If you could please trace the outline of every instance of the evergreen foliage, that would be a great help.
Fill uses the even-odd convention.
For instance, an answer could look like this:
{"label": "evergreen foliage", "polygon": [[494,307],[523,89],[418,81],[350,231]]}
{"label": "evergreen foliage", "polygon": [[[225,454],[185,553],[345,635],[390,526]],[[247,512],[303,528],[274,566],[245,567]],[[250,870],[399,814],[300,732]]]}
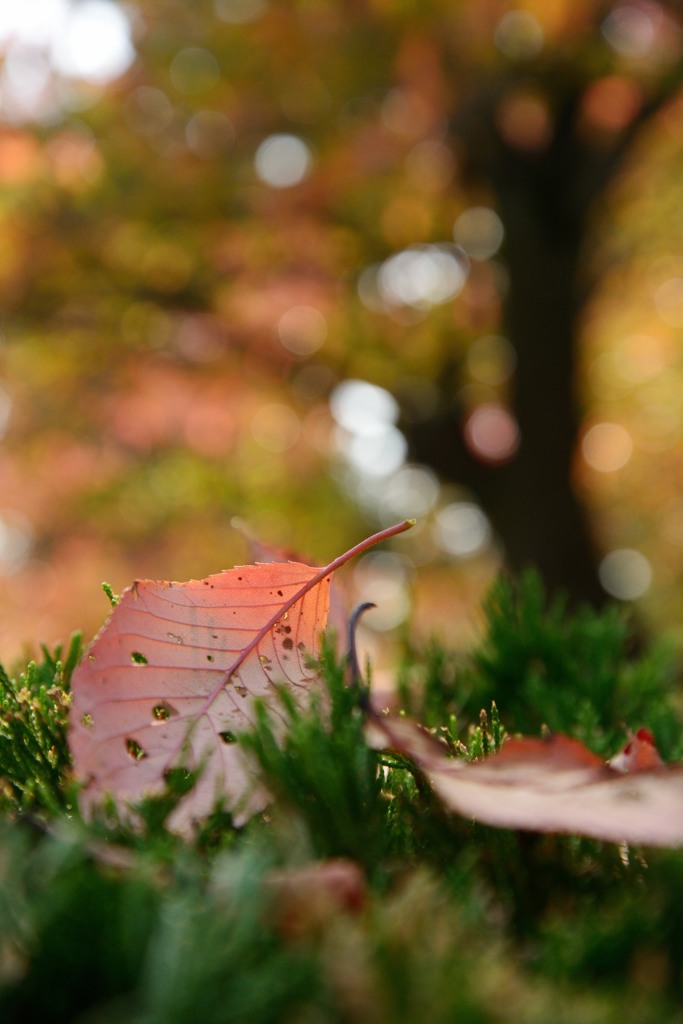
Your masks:
{"label": "evergreen foliage", "polygon": [[[175,774],[164,797],[144,802],[137,826],[119,822],[106,807],[96,822],[84,823],[76,811],[65,737],[69,679],[80,648],[75,637],[65,657],[57,650],[13,679],[2,672],[0,715],[0,1021],[12,1024],[33,1020],[87,1024],[179,1024],[186,1022],[353,1024],[572,1022],[599,1024],[683,1021],[683,851],[625,850],[595,841],[484,828],[443,811],[423,778],[404,760],[370,750],[363,733],[363,691],[346,685],[344,667],[326,647],[320,661],[325,693],[304,713],[282,693],[277,713],[288,725],[278,744],[268,708],[261,707],[256,728],[242,739],[275,797],[267,811],[240,830],[218,812],[190,843],[168,833],[163,821],[192,778]],[[482,756],[500,746],[504,732],[537,732],[543,724],[579,736],[604,754],[616,751],[627,729],[648,724],[668,756],[682,749],[674,660],[657,651],[635,656],[621,614],[568,613],[560,602],[547,604],[537,579],[528,575],[518,587],[500,581],[487,604],[486,630],[477,650],[465,659],[432,644],[424,653],[407,647],[401,672],[401,694],[409,712],[439,730],[458,757]]]}
{"label": "evergreen foliage", "polygon": [[477,649],[463,660],[434,644],[424,652],[408,648],[401,676],[401,693],[410,713],[431,726],[441,726],[451,715],[467,723],[475,722],[481,709],[495,701],[501,717],[511,731],[534,735],[544,727],[574,736],[605,757],[619,748],[628,730],[641,724],[651,729],[665,760],[683,757],[683,737],[678,729],[682,697],[676,686],[675,659],[663,644],[636,657],[628,621],[622,610],[614,605],[598,615],[586,606],[571,615],[561,595],[548,603],[538,574],[528,570],[516,586],[501,577],[484,603],[486,630]]}
{"label": "evergreen foliage", "polygon": [[9,676],[0,664],[0,810],[22,812],[42,810],[56,811],[68,804],[68,794],[62,783],[68,756],[66,741],[67,718],[70,701],[69,686],[72,672],[81,656],[81,636],[77,632],[72,638],[64,660],[60,647],[52,653],[43,647],[41,662],[30,661],[25,672],[19,673],[16,679]]}

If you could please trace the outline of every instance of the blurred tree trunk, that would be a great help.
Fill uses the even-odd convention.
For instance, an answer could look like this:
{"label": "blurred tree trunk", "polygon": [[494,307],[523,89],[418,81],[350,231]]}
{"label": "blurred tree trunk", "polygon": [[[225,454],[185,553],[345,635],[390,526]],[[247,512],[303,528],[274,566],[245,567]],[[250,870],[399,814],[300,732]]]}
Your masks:
{"label": "blurred tree trunk", "polygon": [[534,563],[540,570],[550,590],[566,589],[572,600],[600,604],[605,596],[597,577],[597,559],[584,510],[576,498],[572,485],[572,465],[580,420],[575,391],[575,358],[583,300],[580,284],[582,246],[588,209],[575,209],[569,218],[567,207],[572,188],[572,165],[555,166],[550,153],[544,161],[547,179],[541,188],[536,175],[500,175],[494,184],[506,230],[506,254],[511,283],[505,307],[505,329],[518,357],[514,404],[522,440],[516,457],[499,471],[501,492],[490,507],[504,542],[509,565],[515,570]]}
{"label": "blurred tree trunk", "polygon": [[[490,517],[504,545],[506,561],[513,571],[535,564],[551,592],[566,591],[572,603],[588,602],[597,606],[606,599],[597,576],[597,557],[587,517],[572,488],[572,466],[581,416],[575,394],[575,363],[582,312],[592,288],[583,256],[592,214],[622,165],[640,126],[661,106],[669,91],[653,99],[617,139],[590,143],[577,132],[577,113],[586,83],[563,84],[564,101],[555,104],[552,137],[547,146],[530,152],[508,146],[499,136],[496,125],[497,105],[511,84],[507,82],[494,92],[484,95],[462,112],[454,130],[466,147],[472,177],[487,183],[493,190],[506,231],[504,255],[511,282],[504,308],[504,329],[518,356],[514,403],[522,440],[516,457],[502,466],[487,466],[476,460],[462,442],[462,411],[452,407],[408,431],[415,457],[432,465],[445,478],[471,487]],[[547,95],[557,96],[557,83],[548,82]]]}

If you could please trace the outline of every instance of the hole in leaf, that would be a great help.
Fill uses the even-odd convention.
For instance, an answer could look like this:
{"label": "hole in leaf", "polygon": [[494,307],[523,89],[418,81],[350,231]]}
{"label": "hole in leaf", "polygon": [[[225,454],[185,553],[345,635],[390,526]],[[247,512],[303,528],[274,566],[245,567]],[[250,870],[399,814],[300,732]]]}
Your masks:
{"label": "hole in leaf", "polygon": [[206,658],[207,661],[212,662],[214,661],[214,656],[212,655],[207,655]]}
{"label": "hole in leaf", "polygon": [[232,744],[237,742],[237,738],[236,734],[230,731],[226,730],[218,734],[225,744]]}
{"label": "hole in leaf", "polygon": [[131,657],[132,661],[137,664],[148,664],[148,660],[146,656],[142,653],[138,651],[131,651]]}
{"label": "hole in leaf", "polygon": [[162,722],[168,720],[173,715],[177,714],[176,710],[166,702],[162,702],[152,708],[152,715],[156,723],[157,722]]}
{"label": "hole in leaf", "polygon": [[129,737],[125,742],[128,755],[134,760],[137,761],[141,760],[147,756],[147,754],[137,741]]}
{"label": "hole in leaf", "polygon": [[92,715],[88,713],[84,713],[81,718],[81,724],[87,728],[91,728],[94,724],[94,720]]}

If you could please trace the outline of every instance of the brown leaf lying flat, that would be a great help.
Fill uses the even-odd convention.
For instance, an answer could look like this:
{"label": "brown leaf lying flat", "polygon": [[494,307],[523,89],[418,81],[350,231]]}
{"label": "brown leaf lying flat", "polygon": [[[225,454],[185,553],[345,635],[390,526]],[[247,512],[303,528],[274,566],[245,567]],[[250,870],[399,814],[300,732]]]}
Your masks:
{"label": "brown leaf lying flat", "polygon": [[[474,764],[449,757],[443,745],[410,720],[375,717],[368,726],[369,740],[376,748],[393,750],[411,759],[427,778],[446,807],[478,822],[499,827],[581,835],[607,841],[635,843],[657,846],[683,845],[683,766],[667,768],[656,757],[641,750],[629,773],[608,765],[579,742],[561,734],[542,739],[526,738],[508,740],[500,752]],[[646,742],[640,732],[634,739]]]}
{"label": "brown leaf lying flat", "polygon": [[167,769],[179,766],[201,771],[199,781],[177,807],[168,825],[178,831],[187,832],[221,800],[238,824],[267,804],[270,795],[256,783],[254,771],[236,742],[237,734],[252,725],[255,698],[262,698],[277,716],[276,685],[284,684],[299,704],[305,704],[316,672],[309,666],[327,622],[329,584],[332,573],[356,554],[412,525],[408,521],[374,535],[321,569],[291,562],[239,567],[201,580],[184,583],[141,581],[128,588],[73,675],[69,741],[76,777],[84,783],[80,804],[86,814],[109,793],[123,812],[129,803],[164,790]]}

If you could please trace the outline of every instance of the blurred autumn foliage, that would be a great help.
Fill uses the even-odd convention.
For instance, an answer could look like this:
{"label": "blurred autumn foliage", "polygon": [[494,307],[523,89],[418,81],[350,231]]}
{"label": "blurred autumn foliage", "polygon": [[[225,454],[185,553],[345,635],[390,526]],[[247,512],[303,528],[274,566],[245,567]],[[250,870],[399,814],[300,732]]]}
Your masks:
{"label": "blurred autumn foliage", "polygon": [[25,643],[98,627],[106,607],[92,599],[102,578],[118,589],[135,577],[197,578],[249,557],[231,518],[239,515],[258,535],[323,562],[372,526],[415,515],[420,527],[391,554],[370,555],[356,570],[356,588],[380,602],[378,629],[404,619],[413,588],[418,627],[439,624],[455,643],[466,633],[473,603],[499,566],[537,562],[551,587],[567,587],[575,599],[638,598],[649,622],[673,627],[683,606],[683,499],[680,495],[683,367],[683,217],[679,186],[683,147],[683,47],[678,6],[655,1],[531,0],[522,4],[435,0],[128,0],[27,0],[0,15],[0,287],[4,329],[0,350],[0,648],[8,659]]}

